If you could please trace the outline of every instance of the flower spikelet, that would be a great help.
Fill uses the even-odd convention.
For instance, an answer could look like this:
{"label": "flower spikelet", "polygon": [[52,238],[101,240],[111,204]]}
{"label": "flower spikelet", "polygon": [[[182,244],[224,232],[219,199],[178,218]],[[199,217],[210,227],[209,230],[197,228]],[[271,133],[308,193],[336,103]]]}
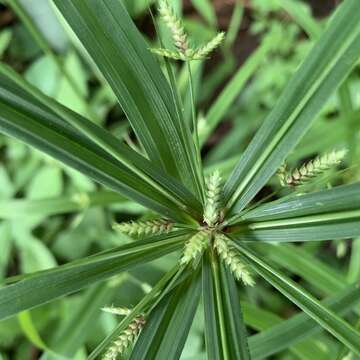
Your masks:
{"label": "flower spikelet", "polygon": [[287,167],[286,163],[283,163],[278,170],[276,174],[278,178],[281,185],[282,186],[284,187],[287,186],[286,183],[288,175]]}
{"label": "flower spikelet", "polygon": [[188,42],[187,35],[181,21],[177,16],[172,8],[169,4],[167,0],[161,0],[159,7],[159,13],[163,20],[170,30],[176,47],[182,54],[185,54],[189,47]]}
{"label": "flower spikelet", "polygon": [[125,316],[129,315],[131,312],[131,310],[127,308],[121,307],[115,307],[111,306],[109,307],[103,307],[101,310],[108,313],[115,314],[113,315]]}
{"label": "flower spikelet", "polygon": [[120,335],[107,350],[103,357],[104,360],[115,360],[126,351],[126,349],[134,343],[141,331],[145,324],[145,319],[144,315],[138,315],[130,324],[127,329],[123,331]]}
{"label": "flower spikelet", "polygon": [[209,244],[210,239],[209,238],[210,234],[206,231],[199,231],[186,242],[183,254],[180,260],[180,264],[185,265],[189,263],[193,260],[195,260],[200,256],[201,256]]}
{"label": "flower spikelet", "polygon": [[216,171],[208,178],[207,183],[206,200],[205,204],[204,215],[203,217],[205,222],[211,227],[215,226],[220,220],[221,214],[221,202],[222,184],[222,180],[219,171]]}
{"label": "flower spikelet", "polygon": [[126,222],[113,225],[113,229],[117,230],[130,236],[140,237],[148,235],[151,235],[167,233],[173,228],[173,223],[167,220],[163,219],[153,219],[155,220],[136,221]]}
{"label": "flower spikelet", "polygon": [[175,60],[186,60],[186,57],[182,53],[178,51],[174,51],[163,48],[151,48],[150,51],[155,54],[164,57],[169,58]]}
{"label": "flower spikelet", "polygon": [[347,152],[346,150],[338,150],[327,153],[312,160],[306,163],[299,168],[294,170],[286,177],[285,184],[287,186],[295,186],[302,185],[308,182],[312,179],[320,175],[334,166],[340,163],[345,156]]}
{"label": "flower spikelet", "polygon": [[204,59],[222,43],[225,37],[225,33],[224,32],[220,32],[211,40],[206,44],[202,46],[195,50],[193,55],[191,57],[192,60],[200,60]]}
{"label": "flower spikelet", "polygon": [[247,266],[244,264],[236,250],[232,247],[229,240],[225,235],[221,234],[216,234],[214,241],[214,246],[218,254],[222,261],[226,264],[237,280],[241,280],[245,285],[252,286],[256,283],[255,282],[251,274],[247,269]]}

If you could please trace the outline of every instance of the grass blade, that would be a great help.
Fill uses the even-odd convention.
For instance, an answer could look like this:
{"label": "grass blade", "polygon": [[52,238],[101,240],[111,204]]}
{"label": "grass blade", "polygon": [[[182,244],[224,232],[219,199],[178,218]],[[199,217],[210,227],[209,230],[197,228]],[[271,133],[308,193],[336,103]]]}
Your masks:
{"label": "grass blade", "polygon": [[247,338],[246,328],[243,322],[243,316],[240,304],[240,300],[234,277],[225,265],[221,263],[220,268],[220,272],[222,293],[224,308],[224,313],[226,317],[227,338],[229,351],[230,355],[230,359],[249,360],[250,356]]}
{"label": "grass blade", "polygon": [[301,288],[293,281],[274,268],[263,260],[253,251],[248,248],[237,246],[237,247],[247,258],[250,262],[253,268],[266,280],[284,295],[322,326],[322,327],[333,335],[351,350],[360,356],[360,333],[358,332],[342,319],[307,292]]}
{"label": "grass blade", "polygon": [[182,180],[189,188],[194,190],[195,179],[191,177],[195,168],[196,160],[191,156],[193,152],[188,148],[194,145],[188,142],[189,136],[183,133],[184,129],[176,112],[175,104],[168,84],[153,56],[149,53],[148,46],[135,26],[121,1],[115,0],[105,0],[100,2],[96,0],[83,1],[73,0],[67,2],[55,0],[55,4],[94,60],[116,95],[136,134],[153,163],[175,177]]}
{"label": "grass blade", "polygon": [[203,258],[202,275],[202,285],[205,321],[205,338],[207,354],[209,360],[219,360],[223,359],[222,354],[221,333],[220,335],[219,321],[217,311],[217,305],[211,267],[211,260],[210,253],[207,251]]}
{"label": "grass blade", "polygon": [[[274,354],[282,351],[304,339],[313,335],[321,331],[321,327],[305,313],[301,313],[293,316],[289,319],[269,328],[268,329],[250,337],[249,342],[251,353],[253,359],[264,359]],[[355,286],[347,288],[321,302],[336,314],[347,314],[360,300],[360,288]]]}
{"label": "grass blade", "polygon": [[357,62],[360,54],[360,21],[357,15],[360,10],[360,3],[356,0],[349,0],[341,4],[330,24],[286,88],[274,109],[267,118],[243,155],[225,186],[225,195],[228,206],[234,212],[243,209],[274,173],[307,130],[315,116],[321,109],[330,95],[346,76]]}
{"label": "grass blade", "polygon": [[199,301],[201,289],[201,284],[199,272],[197,272],[174,290],[165,298],[160,303],[150,315],[148,324],[146,325],[135,346],[130,359],[134,359],[138,360],[145,359],[179,359],[194,317]]}
{"label": "grass blade", "polygon": [[27,275],[27,277],[16,283],[0,288],[0,319],[4,319],[24,310],[30,309],[79,290],[94,283],[108,278],[122,271],[157,258],[180,248],[183,243],[185,232],[175,232],[166,236],[156,236],[143,241],[138,242],[123,246],[113,250],[66,264],[53,269],[41,271],[37,273]]}
{"label": "grass blade", "polygon": [[[48,153],[66,164],[72,166],[106,185],[163,214],[174,212],[174,202],[182,208],[186,208],[191,212],[196,209],[194,214],[201,212],[201,205],[190,192],[183,187],[176,179],[170,178],[146,159],[120,142],[108,132],[64,107],[42,94],[25,82],[9,68],[1,64],[0,68],[1,76],[0,101],[2,105],[0,113],[0,130],[7,134],[18,138]],[[168,209],[154,208],[154,200],[165,205]],[[86,137],[70,125],[74,125],[85,131],[86,135],[90,134],[91,138]],[[150,202],[144,199],[153,198]],[[189,200],[189,205],[183,204]]]}

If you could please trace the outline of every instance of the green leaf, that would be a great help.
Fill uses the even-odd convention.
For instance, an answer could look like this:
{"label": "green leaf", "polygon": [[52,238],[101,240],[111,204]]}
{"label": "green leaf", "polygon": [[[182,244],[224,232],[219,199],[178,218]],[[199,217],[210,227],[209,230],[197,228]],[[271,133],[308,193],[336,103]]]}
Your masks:
{"label": "green leaf", "polygon": [[326,330],[333,335],[351,350],[360,355],[360,333],[358,332],[326,306],[325,306],[306,291],[298,286],[295,282],[288,278],[259,257],[255,252],[244,246],[236,246],[246,257],[254,269],[265,279],[272,285],[317,322]]}
{"label": "green leaf", "polygon": [[173,281],[182,273],[178,263],[170,270],[169,270],[141,300],[132,310],[130,314],[126,316],[114,330],[95,348],[93,352],[89,355],[88,360],[94,360],[104,352],[117,338],[121,333],[121,332],[125,331],[134,319],[141,314],[144,314],[148,308],[155,305],[160,303],[165,296],[173,289],[173,285],[177,285],[179,284]]}
{"label": "green leaf", "polygon": [[360,235],[360,183],[350,185],[342,186],[333,189],[295,197],[289,200],[281,200],[261,206],[244,214],[238,224],[233,229],[235,233],[241,234],[242,240],[247,241],[257,240],[264,241],[299,241],[328,240],[350,238]]}
{"label": "green leaf", "polygon": [[68,196],[62,196],[37,200],[23,199],[0,200],[0,219],[6,219],[23,218],[36,215],[48,216],[82,211],[91,207],[102,206],[106,206],[111,204],[128,202],[125,198],[114,192],[102,190],[102,191],[87,193],[78,193]]}
{"label": "green leaf", "polygon": [[276,105],[255,136],[239,162],[225,186],[225,196],[228,207],[236,211],[243,209],[274,173],[304,134],[331,94],[335,90],[357,62],[360,54],[360,23],[358,15],[360,8],[360,3],[356,0],[349,0],[341,4],[339,8],[328,27],[288,85]]}
{"label": "green leaf", "polygon": [[[201,205],[188,190],[183,187],[176,179],[170,178],[143,157],[120,142],[108,132],[52,100],[24,81],[10,69],[1,64],[0,69],[1,74],[0,97],[0,131],[18,138],[86,174],[105,185],[121,193],[166,216],[182,217],[176,207],[182,208],[186,211],[198,213],[201,209]],[[85,136],[72,127],[68,123],[84,130],[87,135],[91,134],[91,139]]]}
{"label": "green leaf", "polygon": [[21,312],[18,316],[18,319],[22,330],[28,339],[38,348],[44,350],[49,350],[47,346],[42,339],[36,328],[35,324],[34,324],[31,316],[31,312],[27,311],[23,311],[25,312]]}
{"label": "green leaf", "polygon": [[259,206],[245,213],[241,218],[246,221],[256,222],[261,221],[283,219],[298,218],[306,216],[322,214],[328,214],[340,212],[348,212],[360,209],[360,183],[340,186],[330,189],[308,194],[296,195],[289,199],[282,199]]}
{"label": "green leaf", "polygon": [[67,2],[55,0],[55,4],[58,8],[94,60],[115,93],[136,134],[153,163],[164,169],[170,174],[180,179],[191,189],[195,190],[194,185],[199,182],[196,170],[196,159],[190,132],[177,114],[170,88],[157,63],[148,50],[148,46],[136,28],[120,0],[108,0],[102,1],[92,0],[86,1],[72,0]]}
{"label": "green leaf", "polygon": [[25,276],[22,280],[14,284],[0,288],[0,319],[4,319],[17,313],[46,303],[55,299],[75,292],[85,287],[115,275],[122,271],[152,260],[179,249],[183,243],[186,231],[178,231],[164,236],[155,236],[145,240],[123,246],[103,253],[66,264],[53,269],[42,271]]}
{"label": "green leaf", "polygon": [[[259,306],[245,302],[241,302],[241,304],[243,311],[245,323],[250,327],[260,332],[259,333],[249,338],[249,341],[257,335],[261,334],[267,331],[281,323],[284,324],[287,320],[282,319],[280,316],[268,310],[264,310],[260,304]],[[324,360],[328,358],[329,353],[328,349],[324,347],[320,337],[313,337],[302,340],[291,346],[289,350],[300,359],[305,360],[311,359]],[[256,349],[256,345],[251,348],[253,356]],[[271,344],[265,344],[261,343],[260,346],[264,345],[270,348]],[[284,335],[282,343],[286,343],[287,339]],[[264,356],[267,356],[266,352]]]}
{"label": "green leaf", "polygon": [[[252,359],[262,359],[267,358],[274,354],[282,351],[306,338],[321,332],[321,327],[305,313],[301,313],[293,316],[289,319],[271,327],[268,329],[250,337],[249,342]],[[352,286],[347,288],[321,302],[335,313],[340,314],[345,314],[351,311],[354,306],[360,302],[360,288],[356,286]]]}
{"label": "green leaf", "polygon": [[201,289],[201,281],[199,272],[197,272],[186,280],[176,288],[166,297],[162,300],[159,304],[150,314],[149,319],[134,348],[130,359],[136,360],[147,359],[179,359],[180,357],[198,305]]}
{"label": "green leaf", "polygon": [[219,360],[223,359],[222,354],[221,334],[220,333],[219,322],[217,310],[217,302],[215,292],[214,284],[212,275],[211,260],[210,253],[207,251],[203,258],[202,275],[202,292],[204,306],[205,324],[205,338],[207,354],[209,360]]}
{"label": "green leaf", "polygon": [[221,290],[223,301],[225,319],[226,319],[225,323],[227,331],[227,339],[230,356],[230,359],[250,359],[249,347],[248,346],[246,329],[243,320],[243,316],[240,304],[240,300],[234,277],[227,267],[223,264],[220,265]]}
{"label": "green leaf", "polygon": [[[99,319],[101,312],[100,308],[112,302],[110,301],[115,292],[116,288],[111,286],[107,283],[101,283],[87,290],[80,302],[74,309],[72,307],[69,318],[64,319],[56,333],[51,343],[58,353],[69,358],[74,358],[76,352],[85,342],[93,330],[93,327]],[[51,354],[48,353],[42,356],[41,360],[56,360],[57,358]]]}
{"label": "green leaf", "polygon": [[203,260],[203,295],[205,318],[205,336],[208,359],[250,359],[246,330],[240,305],[240,300],[234,278],[224,265],[219,263],[214,254],[207,252]]}

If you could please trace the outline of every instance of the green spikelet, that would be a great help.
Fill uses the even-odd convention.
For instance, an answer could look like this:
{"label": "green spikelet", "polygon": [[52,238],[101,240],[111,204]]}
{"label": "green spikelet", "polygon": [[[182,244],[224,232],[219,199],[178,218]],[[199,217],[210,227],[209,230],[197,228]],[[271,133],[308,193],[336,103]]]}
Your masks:
{"label": "green spikelet", "polygon": [[204,59],[220,45],[223,41],[225,37],[225,33],[223,32],[219,32],[213,39],[203,46],[202,46],[195,50],[192,56],[191,57],[192,60],[200,60]]}
{"label": "green spikelet", "polygon": [[193,236],[186,242],[183,254],[180,260],[180,264],[185,265],[199,258],[208,246],[210,241],[210,236],[208,232],[206,231],[200,231]]}
{"label": "green spikelet", "polygon": [[278,170],[276,176],[277,174],[280,183],[283,187],[287,186],[286,183],[286,181],[288,176],[287,167],[286,163],[283,163]]}
{"label": "green spikelet", "polygon": [[155,220],[138,221],[134,221],[121,223],[113,225],[113,229],[121,232],[131,236],[139,237],[158,234],[167,233],[172,229],[173,223],[167,220],[163,219],[153,219]]}
{"label": "green spikelet", "polygon": [[181,53],[185,55],[189,47],[188,42],[187,35],[181,21],[177,16],[172,8],[166,0],[161,0],[159,6],[158,10],[161,17],[170,30],[176,47]]}
{"label": "green spikelet", "polygon": [[222,260],[226,264],[237,280],[241,280],[245,285],[252,286],[256,283],[255,282],[251,274],[247,269],[245,264],[242,261],[237,252],[231,245],[228,239],[225,235],[221,234],[215,234],[214,246],[219,256]]}
{"label": "green spikelet", "polygon": [[139,316],[135,318],[133,322],[129,325],[127,329],[123,331],[120,335],[107,350],[103,357],[104,360],[115,360],[124,353],[126,349],[134,343],[141,331],[145,324],[145,318],[143,315],[139,315]]}
{"label": "green spikelet", "polygon": [[215,226],[221,219],[221,206],[222,180],[219,171],[216,171],[208,178],[207,183],[206,199],[203,220],[211,227]]}
{"label": "green spikelet", "polygon": [[301,166],[299,169],[296,169],[291,173],[287,175],[284,182],[286,186],[297,186],[302,185],[308,182],[312,179],[320,175],[334,166],[340,163],[345,156],[347,152],[346,150],[340,150],[338,151],[333,151],[324,155],[318,157]]}
{"label": "green spikelet", "polygon": [[113,315],[125,316],[129,315],[131,312],[131,310],[127,308],[118,307],[114,307],[112,306],[110,307],[103,307],[101,310],[108,313],[115,314]]}
{"label": "green spikelet", "polygon": [[175,60],[181,60],[185,61],[186,59],[187,58],[183,54],[178,51],[174,51],[162,48],[151,48],[150,51],[155,54],[164,57],[169,58]]}

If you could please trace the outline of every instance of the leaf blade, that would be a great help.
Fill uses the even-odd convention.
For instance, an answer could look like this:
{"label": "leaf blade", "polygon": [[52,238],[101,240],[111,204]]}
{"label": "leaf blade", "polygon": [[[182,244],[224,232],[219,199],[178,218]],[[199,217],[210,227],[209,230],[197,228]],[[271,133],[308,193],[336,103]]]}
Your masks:
{"label": "leaf blade", "polygon": [[184,127],[176,113],[175,105],[167,82],[154,58],[147,49],[148,47],[120,1],[112,0],[107,0],[100,2],[92,0],[86,2],[75,0],[65,2],[56,0],[54,3],[70,25],[96,63],[116,95],[136,134],[153,163],[184,182],[189,188],[194,190],[196,167],[195,159],[190,155],[194,153],[189,129]]}
{"label": "leaf blade", "polygon": [[360,333],[358,332],[342,319],[307,292],[299,287],[296,283],[288,278],[263,260],[259,258],[256,253],[248,248],[237,246],[240,252],[244,254],[251,264],[259,274],[284,295],[322,326],[326,330],[332,334],[351,350],[360,355]]}
{"label": "leaf blade", "polygon": [[225,186],[225,196],[228,203],[228,208],[238,211],[244,208],[279,167],[289,152],[302,137],[310,125],[313,118],[325,103],[329,95],[345,77],[356,63],[360,53],[360,22],[356,15],[360,10],[360,4],[355,0],[349,0],[340,6],[329,26],[288,85],[277,104],[260,129],[243,155]]}

